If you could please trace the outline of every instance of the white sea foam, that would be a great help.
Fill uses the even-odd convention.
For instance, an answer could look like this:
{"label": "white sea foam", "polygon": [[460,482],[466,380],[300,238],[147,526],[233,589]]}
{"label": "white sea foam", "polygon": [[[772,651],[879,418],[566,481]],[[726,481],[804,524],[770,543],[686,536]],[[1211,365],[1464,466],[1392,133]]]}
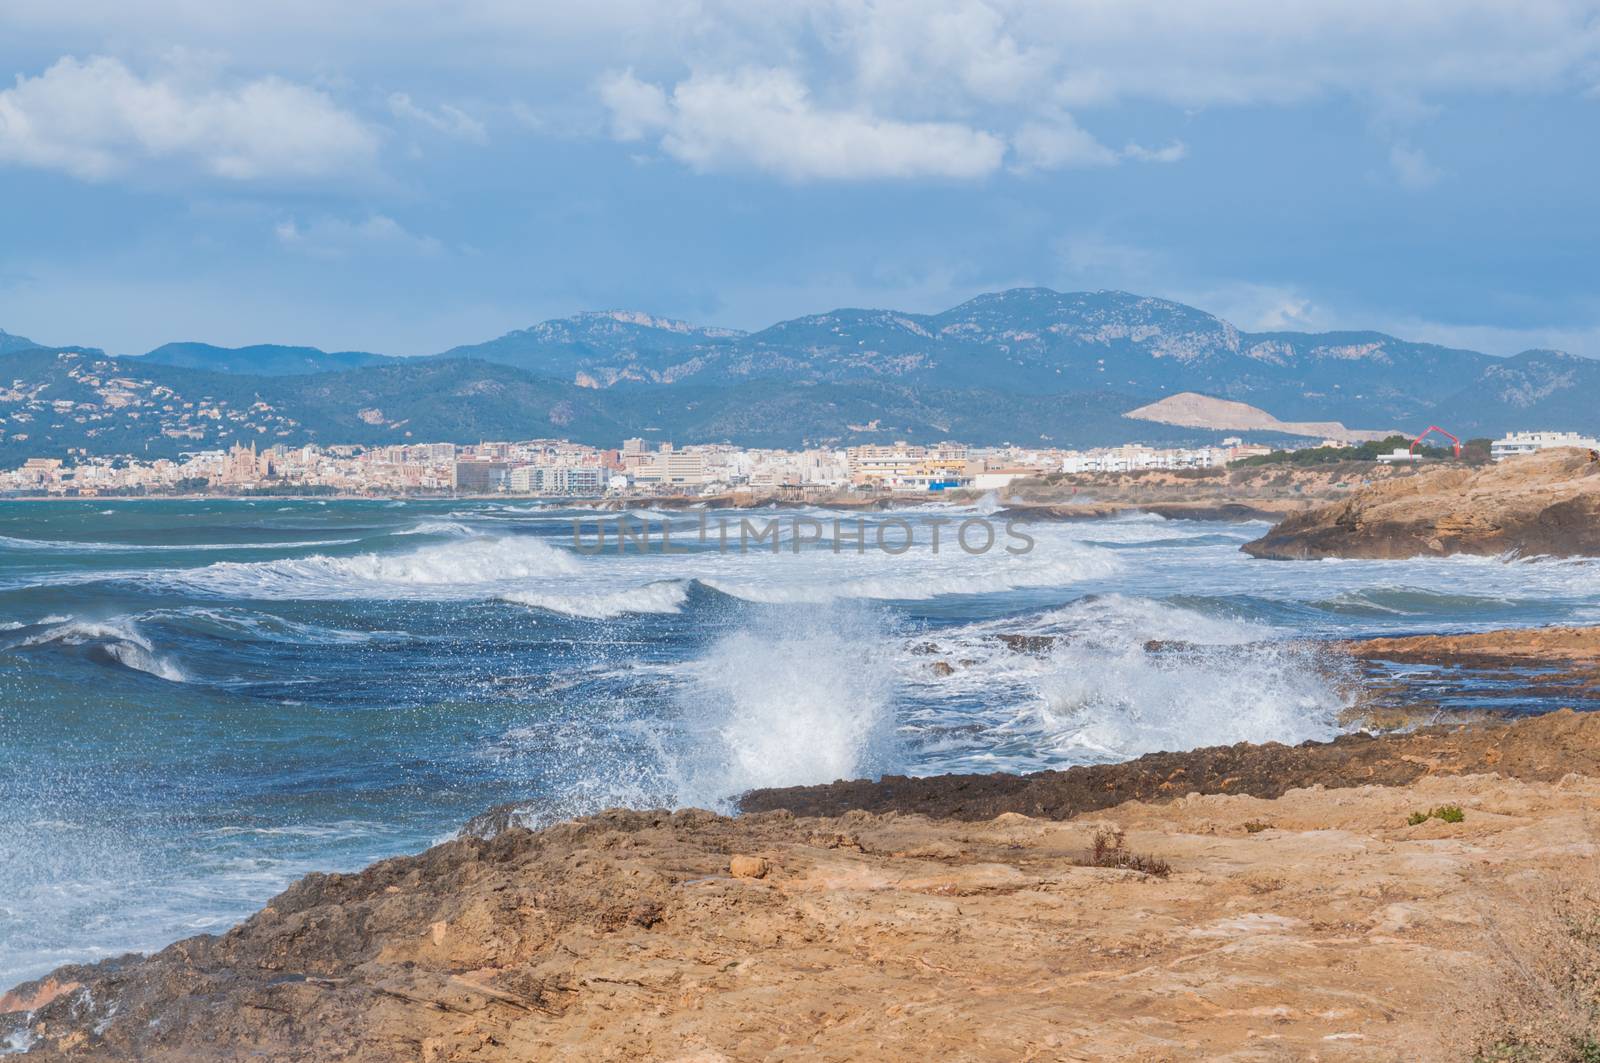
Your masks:
{"label": "white sea foam", "polygon": [[0,547],[16,550],[97,553],[216,551],[281,550],[315,548],[354,544],[360,539],[332,539],[247,543],[144,544],[104,541],[42,540],[0,536]]}
{"label": "white sea foam", "polygon": [[620,590],[587,594],[563,594],[531,591],[513,592],[502,595],[502,600],[573,616],[591,619],[608,619],[630,614],[665,614],[679,612],[687,598],[688,585],[683,581],[665,580]]}
{"label": "white sea foam", "polygon": [[1337,715],[1349,701],[1305,649],[1285,645],[1215,646],[1152,654],[1137,646],[1112,648],[1067,644],[1051,655],[1048,672],[1039,679],[1038,716],[1052,748],[1066,755],[1078,750],[1116,760],[1158,750],[1179,750],[1244,741],[1297,743],[1306,739],[1328,739],[1338,732]]}
{"label": "white sea foam", "polygon": [[878,774],[896,764],[894,712],[895,673],[882,649],[883,625],[877,614],[864,607],[836,607],[828,609],[790,609],[763,614],[746,629],[721,638],[691,667],[689,682],[680,696],[682,729],[672,770],[679,804],[720,808],[749,788],[817,783]]}
{"label": "white sea foam", "polygon": [[[1338,713],[1349,704],[1348,688],[1337,666],[1268,626],[1133,596],[1104,595],[1036,615],[970,625],[932,636],[943,658],[961,663],[950,676],[934,677],[925,654],[906,654],[899,661],[905,675],[931,703],[913,714],[916,727],[932,745],[919,753],[945,770],[971,770],[978,767],[1028,769],[1242,741],[1297,742],[1336,734]],[[952,730],[953,719],[940,707],[951,697],[971,699],[981,706]],[[1048,636],[1039,652],[1022,653],[997,635]]]}
{"label": "white sea foam", "polygon": [[873,573],[851,574],[851,569],[841,565],[831,579],[829,557],[796,572],[796,567],[749,565],[745,574],[732,577],[702,577],[702,583],[722,593],[748,601],[775,604],[817,604],[844,599],[891,600],[926,600],[945,595],[978,595],[1041,587],[1069,586],[1082,581],[1109,577],[1119,571],[1119,560],[1108,550],[1068,544],[1063,556],[1052,560],[1025,555],[1017,557],[971,556],[942,557],[938,562],[928,556],[898,558],[876,554]]}
{"label": "white sea foam", "polygon": [[196,569],[160,574],[157,578],[204,592],[247,598],[294,599],[480,596],[498,585],[521,580],[558,578],[582,572],[582,563],[573,554],[529,536],[471,538],[393,554],[365,553],[349,557],[313,556],[264,562],[222,562]]}

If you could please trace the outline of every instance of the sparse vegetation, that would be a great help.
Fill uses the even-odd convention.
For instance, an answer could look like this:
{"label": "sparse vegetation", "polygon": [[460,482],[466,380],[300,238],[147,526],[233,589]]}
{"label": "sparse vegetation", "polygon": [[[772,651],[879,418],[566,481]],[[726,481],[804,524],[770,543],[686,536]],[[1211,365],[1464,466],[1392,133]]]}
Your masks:
{"label": "sparse vegetation", "polygon": [[[1412,438],[1401,435],[1394,435],[1381,440],[1365,442],[1357,446],[1337,447],[1313,447],[1290,451],[1274,451],[1268,454],[1244,458],[1230,463],[1229,468],[1235,468],[1284,464],[1296,466],[1320,465],[1348,461],[1375,462],[1380,454],[1386,454],[1396,449],[1405,450],[1411,446]],[[1452,448],[1424,445],[1417,449],[1417,454],[1430,459],[1448,459],[1454,456]]]}
{"label": "sparse vegetation", "polygon": [[1097,830],[1091,848],[1080,863],[1084,866],[1130,870],[1152,877],[1164,878],[1171,874],[1172,868],[1166,861],[1134,853],[1125,847],[1125,833],[1120,830]]}
{"label": "sparse vegetation", "polygon": [[1496,955],[1495,972],[1486,993],[1492,1005],[1471,1057],[1475,1063],[1600,1063],[1600,886],[1591,867],[1578,877],[1539,886],[1518,909],[1490,912],[1486,926],[1489,945]]}
{"label": "sparse vegetation", "polygon": [[1432,817],[1448,823],[1460,823],[1465,819],[1464,810],[1458,805],[1452,804],[1440,805],[1428,811],[1415,811],[1408,816],[1407,825],[1412,826],[1420,825]]}

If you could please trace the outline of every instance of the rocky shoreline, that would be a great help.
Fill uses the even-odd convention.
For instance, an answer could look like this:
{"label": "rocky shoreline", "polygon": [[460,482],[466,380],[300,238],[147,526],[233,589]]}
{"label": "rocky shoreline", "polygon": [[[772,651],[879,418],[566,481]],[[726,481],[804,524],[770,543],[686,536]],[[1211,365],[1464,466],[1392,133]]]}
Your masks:
{"label": "rocky shoreline", "polygon": [[[1509,1045],[1531,1059],[1600,1029],[1579,999],[1600,989],[1560,973],[1600,971],[1600,945],[1569,932],[1573,897],[1600,897],[1600,840],[1590,812],[1600,797],[1600,714],[1566,712],[1289,746],[1239,744],[1027,775],[897,777],[748,793],[734,818],[701,811],[609,812],[533,831],[504,824],[351,874],[306,876],[226,935],[193,937],[153,954],[65,968],[0,996],[0,1043],[33,1059],[365,1061],[873,1059],[1461,1059]],[[1600,659],[1600,628],[1555,629],[1361,641],[1340,648],[1355,656],[1563,668],[1593,678]]]}
{"label": "rocky shoreline", "polygon": [[1376,482],[1342,500],[1288,516],[1264,536],[1242,547],[1251,556],[1274,560],[1308,560],[1334,557],[1392,559],[1461,554],[1571,557],[1600,555],[1600,460],[1583,450],[1557,449],[1519,457],[1477,469],[1448,466]]}

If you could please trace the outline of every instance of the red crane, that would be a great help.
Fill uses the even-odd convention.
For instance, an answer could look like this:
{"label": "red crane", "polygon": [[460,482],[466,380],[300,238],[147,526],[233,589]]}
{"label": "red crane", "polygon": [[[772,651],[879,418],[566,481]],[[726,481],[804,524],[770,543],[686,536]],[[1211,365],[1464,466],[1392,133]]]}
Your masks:
{"label": "red crane", "polygon": [[1451,433],[1436,425],[1430,425],[1427,430],[1414,439],[1410,446],[1410,452],[1414,454],[1417,448],[1427,436],[1433,433],[1437,433],[1449,439],[1453,443],[1454,454],[1457,459],[1461,456],[1462,446],[1461,441]]}

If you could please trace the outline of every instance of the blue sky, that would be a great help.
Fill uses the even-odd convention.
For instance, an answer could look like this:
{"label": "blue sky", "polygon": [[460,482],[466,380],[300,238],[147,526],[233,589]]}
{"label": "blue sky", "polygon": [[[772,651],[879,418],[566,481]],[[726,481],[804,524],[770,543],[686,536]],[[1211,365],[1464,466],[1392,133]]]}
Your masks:
{"label": "blue sky", "polygon": [[496,0],[246,4],[193,0],[6,0],[0,29],[0,328],[45,342],[94,344],[122,354],[185,338],[233,345],[267,340],[420,355],[584,309],[623,307],[745,329],[846,304],[935,311],[996,287],[1120,288],[1189,301],[1248,328],[1371,328],[1504,354],[1545,345],[1600,357],[1600,136],[1600,3],[1455,0],[1197,0],[1183,5],[1153,0],[864,0],[538,4]]}

